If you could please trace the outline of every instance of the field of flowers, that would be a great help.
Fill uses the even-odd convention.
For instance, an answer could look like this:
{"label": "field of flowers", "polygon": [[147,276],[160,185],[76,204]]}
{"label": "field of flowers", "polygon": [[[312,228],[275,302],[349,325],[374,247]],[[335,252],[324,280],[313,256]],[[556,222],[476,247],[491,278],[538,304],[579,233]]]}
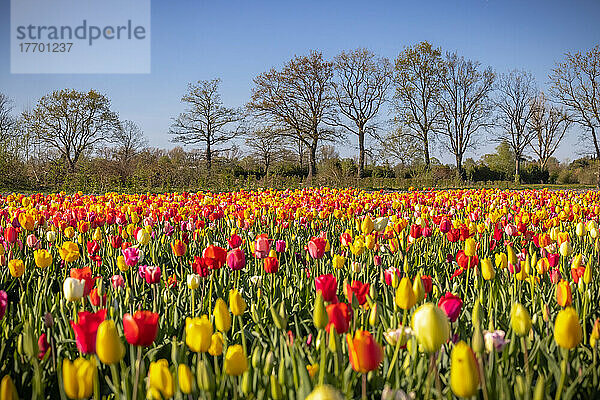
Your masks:
{"label": "field of flowers", "polygon": [[215,193],[69,195],[61,194],[7,195],[0,197],[0,398],[99,399],[185,398],[320,399],[367,398],[388,399],[463,398],[496,399],[599,398],[597,355],[600,324],[598,269],[600,253],[600,196],[599,192],[467,190],[417,191],[386,193],[322,188],[304,190]]}

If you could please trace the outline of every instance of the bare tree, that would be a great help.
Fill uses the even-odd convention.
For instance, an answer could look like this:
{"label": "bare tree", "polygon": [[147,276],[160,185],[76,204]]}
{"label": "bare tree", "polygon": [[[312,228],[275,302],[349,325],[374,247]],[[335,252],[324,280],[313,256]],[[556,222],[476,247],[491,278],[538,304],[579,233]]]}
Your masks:
{"label": "bare tree", "polygon": [[337,134],[325,125],[325,120],[333,120],[333,108],[335,100],[332,91],[333,64],[324,60],[321,52],[312,51],[306,56],[296,56],[284,65],[281,70],[272,69],[258,76],[254,80],[255,86],[252,91],[252,98],[247,107],[261,117],[271,120],[281,127],[280,134],[296,138],[309,149],[309,167],[308,178],[310,182],[316,170],[316,155],[318,146],[320,142],[333,139]]}
{"label": "bare tree", "polygon": [[112,140],[119,127],[119,122],[116,114],[110,110],[110,102],[108,98],[92,89],[87,93],[69,89],[62,89],[42,97],[32,111],[22,114],[29,130],[40,143],[58,151],[66,162],[69,171],[74,172],[82,154],[93,149],[95,145]]}
{"label": "bare tree", "polygon": [[563,61],[556,63],[549,77],[552,83],[551,92],[556,102],[565,106],[571,121],[582,127],[591,137],[594,147],[595,158],[600,159],[600,145],[598,136],[600,128],[600,45],[599,45],[586,52],[566,53]]}
{"label": "bare tree", "polygon": [[514,70],[507,74],[501,74],[497,82],[497,88],[499,95],[497,99],[496,106],[498,110],[498,124],[501,130],[495,140],[499,142],[508,141],[515,156],[515,172],[514,179],[516,183],[520,183],[520,168],[523,158],[525,150],[530,144],[536,133],[528,127],[529,123],[532,117],[537,90],[534,77],[529,73],[524,71]]}
{"label": "bare tree", "polygon": [[334,58],[334,68],[337,78],[333,85],[336,101],[340,112],[350,123],[338,118],[333,123],[343,127],[348,131],[358,136],[359,150],[358,176],[363,177],[365,162],[365,136],[367,132],[373,133],[375,129],[375,119],[382,105],[386,99],[386,94],[391,82],[391,69],[389,61],[385,58],[377,57],[372,51],[363,48],[341,53]]}
{"label": "bare tree", "polygon": [[251,155],[259,159],[262,165],[265,175],[268,175],[270,166],[275,162],[278,161],[284,149],[284,146],[276,131],[268,127],[261,127],[252,130],[250,134],[246,139],[245,144],[251,149]]}
{"label": "bare tree", "polygon": [[113,153],[117,158],[119,165],[121,176],[128,176],[132,168],[132,162],[137,154],[146,147],[148,143],[141,129],[132,121],[126,120],[120,122],[120,126],[115,135],[114,141],[116,142],[117,146]]}
{"label": "bare tree", "polygon": [[464,59],[455,53],[447,53],[441,78],[442,93],[436,98],[441,110],[441,123],[438,131],[446,137],[448,148],[455,157],[458,177],[464,178],[464,170],[462,163],[465,152],[475,146],[475,136],[482,130],[491,126],[490,117],[493,107],[493,103],[490,98],[495,78],[495,74],[490,67],[481,71],[479,62]]}
{"label": "bare tree", "polygon": [[[227,143],[240,134],[239,123],[243,117],[239,110],[228,108],[224,106],[219,93],[220,78],[212,80],[201,80],[194,84],[190,83],[188,87],[188,92],[180,100],[186,104],[186,110],[174,119],[169,133],[175,136],[171,141],[187,144],[203,144],[207,168],[210,173],[212,167],[213,155],[229,149],[217,148]],[[235,123],[238,126],[232,127]]]}
{"label": "bare tree", "polygon": [[396,59],[394,81],[395,85],[394,106],[399,115],[398,120],[405,128],[402,135],[409,135],[422,143],[424,160],[427,170],[430,166],[430,148],[432,137],[435,133],[436,125],[440,123],[441,112],[440,103],[435,100],[440,94],[442,88],[441,81],[443,66],[442,54],[440,48],[433,48],[429,42],[422,42],[412,47],[405,48]]}
{"label": "bare tree", "polygon": [[12,129],[15,123],[15,118],[12,114],[13,108],[13,103],[11,99],[6,95],[4,93],[0,93],[0,142],[4,142],[10,135]]}
{"label": "bare tree", "polygon": [[542,91],[536,98],[534,102],[532,116],[529,124],[529,128],[533,133],[534,137],[531,143],[531,148],[537,156],[541,169],[545,168],[549,159],[550,159],[558,148],[567,131],[571,125],[569,117],[563,110],[551,104]]}
{"label": "bare tree", "polygon": [[408,134],[401,127],[391,131],[379,138],[379,158],[388,162],[399,164],[403,167],[409,167],[421,163],[422,166],[424,162],[423,153],[424,151],[422,142],[412,134]]}

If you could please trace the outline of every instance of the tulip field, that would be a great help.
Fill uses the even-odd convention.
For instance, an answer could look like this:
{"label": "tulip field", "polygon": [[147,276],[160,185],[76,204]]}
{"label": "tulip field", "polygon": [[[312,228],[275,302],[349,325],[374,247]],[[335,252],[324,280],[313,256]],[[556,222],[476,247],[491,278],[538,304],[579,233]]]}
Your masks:
{"label": "tulip field", "polygon": [[0,399],[242,399],[449,399],[453,398],[502,399],[600,399],[598,348],[600,341],[600,227],[600,193],[595,191],[501,190],[494,189],[414,190],[403,192],[368,192],[356,189],[309,188],[300,190],[137,194],[7,194],[0,197]]}

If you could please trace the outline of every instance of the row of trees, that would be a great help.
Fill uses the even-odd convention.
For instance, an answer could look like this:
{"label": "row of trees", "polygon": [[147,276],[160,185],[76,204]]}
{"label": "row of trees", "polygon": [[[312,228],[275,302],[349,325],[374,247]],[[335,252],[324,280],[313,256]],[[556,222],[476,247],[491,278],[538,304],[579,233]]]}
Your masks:
{"label": "row of trees", "polygon": [[[377,143],[387,158],[402,164],[422,163],[426,169],[430,169],[434,145],[453,155],[458,176],[465,177],[464,160],[466,153],[485,139],[508,143],[515,159],[515,180],[519,180],[521,164],[529,154],[534,154],[541,168],[545,168],[572,125],[577,124],[585,139],[590,139],[594,146],[594,156],[600,159],[600,147],[597,136],[600,129],[600,45],[586,52],[567,53],[549,74],[551,85],[547,95],[539,89],[531,73],[519,70],[499,74],[475,61],[422,42],[404,49],[393,63],[365,48],[341,53],[329,61],[318,51],[293,58],[279,68],[273,68],[254,78],[251,98],[243,108],[227,107],[220,98],[219,79],[199,81],[188,86],[188,90],[181,99],[185,110],[173,120],[170,130],[174,141],[202,149],[206,168],[210,173],[215,158],[240,146],[242,140],[263,166],[265,174],[281,154],[296,154],[301,168],[306,158],[309,180],[315,174],[318,149],[327,144],[343,143],[354,136],[358,143],[357,176],[364,175],[367,154]],[[106,96],[93,90],[87,92],[65,89],[43,96],[33,109],[14,117],[11,100],[0,94],[0,139],[7,149],[24,157],[51,158],[56,156],[72,173],[83,155],[109,153],[127,170],[132,157],[147,144],[141,131],[132,121],[120,121]]]}

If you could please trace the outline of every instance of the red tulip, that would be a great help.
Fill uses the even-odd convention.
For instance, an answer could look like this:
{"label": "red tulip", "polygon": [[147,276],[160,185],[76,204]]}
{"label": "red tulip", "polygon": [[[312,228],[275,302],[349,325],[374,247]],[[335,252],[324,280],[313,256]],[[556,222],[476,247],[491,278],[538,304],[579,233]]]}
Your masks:
{"label": "red tulip", "polygon": [[159,314],[148,311],[143,311],[139,310],[132,315],[128,313],[124,314],[123,319],[123,326],[125,337],[128,343],[137,346],[147,347],[152,345],[157,336]]}
{"label": "red tulip", "polygon": [[456,256],[456,261],[460,268],[465,269],[469,268],[473,268],[478,265],[479,260],[477,255],[476,254],[470,257],[469,257],[465,254],[464,250],[459,250]]}
{"label": "red tulip", "polygon": [[203,257],[207,266],[212,269],[219,269],[226,263],[227,257],[227,253],[226,249],[213,245],[209,245],[203,252]]}
{"label": "red tulip", "polygon": [[308,251],[310,256],[314,259],[320,259],[324,257],[325,250],[327,243],[325,238],[319,236],[317,237],[312,237],[308,244]]}
{"label": "red tulip", "polygon": [[11,244],[15,243],[17,239],[17,231],[15,227],[11,226],[7,227],[4,233],[4,237],[6,241],[7,242]]}
{"label": "red tulip", "polygon": [[350,361],[353,368],[356,372],[366,373],[378,368],[383,359],[383,348],[373,338],[370,332],[361,330],[357,330],[354,335],[354,339],[349,333],[346,337],[348,345],[349,355]]}
{"label": "red tulip", "polygon": [[[390,267],[384,270],[384,278],[386,285],[391,286],[392,286],[393,282],[394,274],[397,275],[397,278],[401,278],[401,274],[400,269],[392,267]],[[399,283],[399,279],[398,280]]]}
{"label": "red tulip", "polygon": [[154,284],[159,282],[161,277],[161,268],[158,266],[146,266],[144,269],[144,277],[147,283],[150,284]]}
{"label": "red tulip", "polygon": [[332,325],[334,326],[337,333],[340,334],[347,332],[349,328],[352,317],[352,308],[348,304],[344,303],[336,303],[327,305],[326,310],[328,317],[328,324],[326,328],[329,333]]}
{"label": "red tulip", "polygon": [[244,253],[240,248],[236,248],[229,251],[227,255],[227,264],[231,270],[240,270],[244,268],[246,261]]}
{"label": "red tulip", "polygon": [[410,230],[410,236],[416,239],[420,238],[422,235],[422,229],[420,225],[412,224]]}
{"label": "red tulip", "polygon": [[326,274],[315,278],[315,288],[318,293],[320,291],[324,301],[332,303],[338,303],[337,292],[337,281],[335,277],[331,274]]}
{"label": "red tulip", "polygon": [[206,263],[205,259],[202,257],[198,256],[194,256],[194,260],[192,263],[192,268],[196,274],[200,275],[201,277],[205,277],[209,275],[210,274],[210,270]]}
{"label": "red tulip", "polygon": [[447,233],[446,235],[448,240],[451,242],[456,242],[459,240],[460,234],[460,230],[456,228],[451,228]]}
{"label": "red tulip", "polygon": [[122,237],[117,235],[110,235],[109,238],[110,243],[112,247],[116,249],[121,248],[123,241]]}
{"label": "red tulip", "polygon": [[87,249],[89,256],[94,255],[99,252],[100,248],[100,246],[97,241],[93,240],[87,242]]}
{"label": "red tulip", "polygon": [[263,261],[263,265],[265,272],[270,273],[275,273],[277,272],[279,267],[279,263],[277,257],[265,257]]}
{"label": "red tulip", "polygon": [[39,350],[38,357],[40,360],[43,359],[47,352],[50,348],[50,346],[47,340],[47,337],[45,333],[42,333],[38,340],[38,348]]}
{"label": "red tulip", "polygon": [[363,283],[359,281],[353,281],[351,285],[346,283],[345,289],[345,293],[348,300],[350,303],[352,300],[352,294],[355,295],[360,305],[363,305],[366,301],[366,296],[369,291],[370,285],[369,283]]}
{"label": "red tulip", "polygon": [[344,247],[348,247],[351,242],[352,244],[352,236],[347,232],[346,232],[341,235],[340,236],[340,241],[342,246]]}
{"label": "red tulip", "polygon": [[239,235],[235,234],[228,239],[227,238],[228,244],[231,248],[237,248],[241,246],[242,242],[242,241]]}
{"label": "red tulip", "polygon": [[431,276],[423,275],[422,274],[421,279],[424,290],[426,294],[431,292],[433,287],[432,279]]}
{"label": "red tulip", "polygon": [[449,232],[452,227],[451,221],[447,218],[444,218],[440,223],[440,230],[442,233],[446,233]]}
{"label": "red tulip", "polygon": [[79,322],[70,321],[71,326],[75,334],[77,347],[82,353],[91,354],[95,354],[96,348],[96,336],[99,325],[105,320],[107,309],[102,309],[94,313],[83,311],[78,313],[78,318]]}
{"label": "red tulip", "polygon": [[456,296],[449,292],[448,292],[438,301],[438,307],[442,309],[446,314],[451,322],[455,322],[460,314],[462,308],[463,302],[460,298]]}

